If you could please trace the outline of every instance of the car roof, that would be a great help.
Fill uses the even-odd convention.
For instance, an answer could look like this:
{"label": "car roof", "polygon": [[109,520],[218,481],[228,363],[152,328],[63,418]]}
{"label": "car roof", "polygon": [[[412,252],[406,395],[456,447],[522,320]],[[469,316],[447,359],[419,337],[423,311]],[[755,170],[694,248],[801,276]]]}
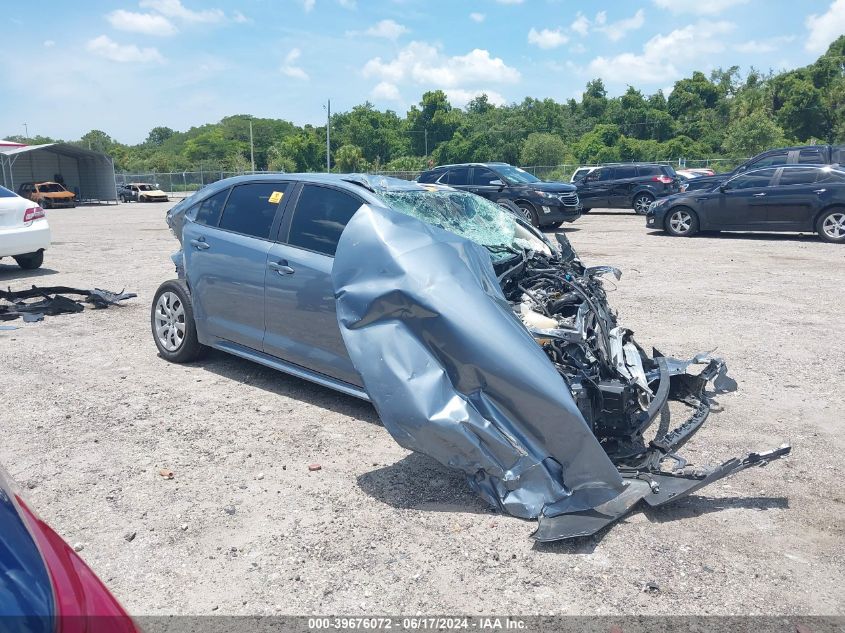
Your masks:
{"label": "car roof", "polygon": [[431,168],[425,171],[433,171],[441,169],[456,167],[482,166],[486,167],[507,166],[512,166],[508,163],[502,162],[470,162],[466,163],[462,163],[440,165]]}

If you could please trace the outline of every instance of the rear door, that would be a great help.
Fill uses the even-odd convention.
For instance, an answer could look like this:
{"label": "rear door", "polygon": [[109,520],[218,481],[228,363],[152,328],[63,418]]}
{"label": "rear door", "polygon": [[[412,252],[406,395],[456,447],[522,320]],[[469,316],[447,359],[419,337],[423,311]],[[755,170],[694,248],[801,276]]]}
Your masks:
{"label": "rear door", "polygon": [[767,196],[768,201],[767,214],[770,230],[782,231],[805,230],[812,230],[815,212],[819,207],[821,196],[825,190],[824,186],[816,184],[817,176],[822,173],[820,169],[812,167],[779,168],[775,183],[770,189]]}
{"label": "rear door", "polygon": [[[494,201],[501,198],[501,194],[504,188],[504,182],[501,177],[491,170],[485,167],[480,166],[476,166],[472,168],[470,191],[484,197]],[[494,182],[498,184],[490,184]]]}
{"label": "rear door", "polygon": [[360,387],[362,382],[349,357],[338,326],[331,272],[337,243],[347,223],[363,203],[362,199],[344,190],[321,184],[304,183],[298,187],[281,228],[279,239],[270,249],[267,264],[265,316],[266,328],[263,347],[266,353],[303,367]]}
{"label": "rear door", "polygon": [[277,208],[289,186],[287,182],[256,182],[236,185],[207,199],[188,214],[183,231],[183,247],[185,255],[187,280],[190,285],[198,327],[205,336],[234,342],[258,351],[262,350],[264,333],[264,289],[271,232],[278,227]]}
{"label": "rear door", "polygon": [[765,229],[768,218],[768,197],[771,191],[769,186],[778,170],[774,167],[740,175],[725,183],[723,192],[719,195],[708,196],[706,213],[709,227],[714,229],[759,230]]}
{"label": "rear door", "polygon": [[634,190],[638,185],[639,181],[638,178],[637,167],[633,165],[622,165],[614,168],[613,176],[613,180],[608,183],[608,206],[613,207],[627,207],[631,206]]}

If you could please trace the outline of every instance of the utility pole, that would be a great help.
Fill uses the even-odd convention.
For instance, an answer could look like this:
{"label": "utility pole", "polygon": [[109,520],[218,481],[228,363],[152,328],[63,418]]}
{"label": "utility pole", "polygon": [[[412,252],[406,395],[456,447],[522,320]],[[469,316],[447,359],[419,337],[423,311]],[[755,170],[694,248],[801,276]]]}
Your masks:
{"label": "utility pole", "polygon": [[326,151],[326,158],[327,172],[331,172],[330,145],[330,135],[331,113],[330,98],[327,102],[327,128]]}
{"label": "utility pole", "polygon": [[424,128],[425,149],[425,155],[428,156],[428,137],[427,128]]}
{"label": "utility pole", "polygon": [[253,130],[252,121],[250,118],[249,122],[250,142],[251,164],[251,169],[254,174],[255,171],[254,149],[253,136]]}
{"label": "utility pole", "polygon": [[29,136],[28,131],[28,127],[27,123],[23,123],[23,127],[25,128],[25,136],[28,140]]}

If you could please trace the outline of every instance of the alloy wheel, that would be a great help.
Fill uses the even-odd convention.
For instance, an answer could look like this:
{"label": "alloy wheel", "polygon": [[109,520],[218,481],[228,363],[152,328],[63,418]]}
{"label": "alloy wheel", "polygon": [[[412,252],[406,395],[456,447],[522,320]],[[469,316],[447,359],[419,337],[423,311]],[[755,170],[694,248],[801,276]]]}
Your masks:
{"label": "alloy wheel", "polygon": [[692,216],[688,211],[682,210],[677,210],[671,215],[669,223],[673,231],[678,234],[685,234],[690,231],[692,224]]}
{"label": "alloy wheel", "polygon": [[639,196],[635,201],[635,212],[642,215],[646,214],[651,204],[652,200],[647,196]]}
{"label": "alloy wheel", "polygon": [[845,213],[832,213],[823,221],[822,229],[827,237],[834,240],[841,240],[845,235]]}
{"label": "alloy wheel", "polygon": [[163,292],[156,303],[155,320],[155,331],[159,342],[164,349],[170,352],[175,352],[180,348],[184,340],[186,331],[184,306],[178,296],[172,292]]}

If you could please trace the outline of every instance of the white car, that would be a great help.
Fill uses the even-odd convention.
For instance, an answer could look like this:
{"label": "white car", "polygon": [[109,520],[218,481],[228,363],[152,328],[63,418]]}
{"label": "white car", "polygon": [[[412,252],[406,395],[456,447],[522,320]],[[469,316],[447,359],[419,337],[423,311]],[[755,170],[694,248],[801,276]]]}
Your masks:
{"label": "white car", "polygon": [[22,269],[36,269],[42,265],[44,250],[50,246],[51,237],[49,225],[43,209],[34,202],[20,196],[0,185],[0,258],[12,256]]}

